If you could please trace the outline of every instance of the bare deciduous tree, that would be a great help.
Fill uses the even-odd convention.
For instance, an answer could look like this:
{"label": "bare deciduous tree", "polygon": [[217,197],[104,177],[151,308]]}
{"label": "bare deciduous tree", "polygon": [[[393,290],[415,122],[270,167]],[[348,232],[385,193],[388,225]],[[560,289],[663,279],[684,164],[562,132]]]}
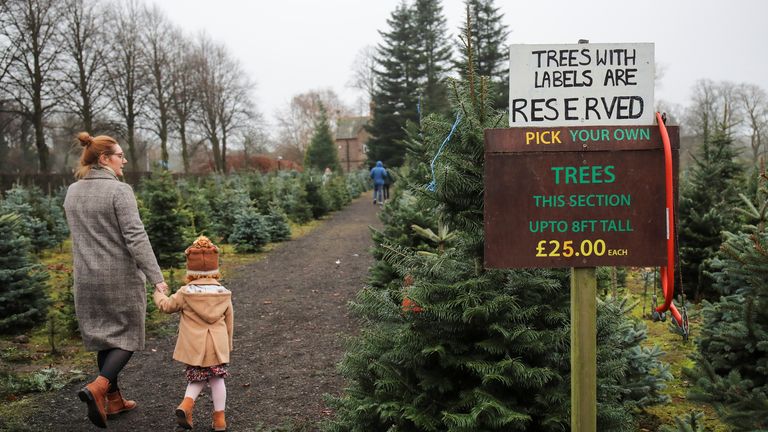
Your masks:
{"label": "bare deciduous tree", "polygon": [[10,61],[5,69],[4,97],[15,101],[13,111],[24,117],[26,122],[34,128],[34,141],[38,158],[38,170],[43,173],[49,173],[49,150],[45,141],[45,120],[56,104],[54,75],[60,71],[58,63],[62,49],[57,21],[60,14],[56,0],[7,0],[0,2],[0,13],[3,21],[0,27],[0,34],[9,45],[11,56]]}
{"label": "bare deciduous tree", "polygon": [[63,73],[62,88],[63,92],[61,103],[64,110],[78,116],[82,122],[82,129],[90,132],[94,132],[94,118],[106,109],[106,99],[104,95],[106,86],[104,63],[104,34],[98,20],[100,13],[94,0],[66,0],[63,6],[64,17],[63,28],[63,43],[65,50],[63,57]]}
{"label": "bare deciduous tree", "polygon": [[147,102],[149,84],[147,76],[141,43],[141,30],[144,26],[142,18],[142,10],[140,4],[135,0],[125,0],[125,1],[113,3],[111,11],[111,27],[110,54],[107,58],[107,77],[111,102],[114,109],[123,122],[125,129],[125,141],[131,162],[127,167],[131,171],[137,171],[138,155],[136,137],[137,124]]}
{"label": "bare deciduous tree", "polygon": [[752,157],[755,164],[759,163],[759,158],[768,152],[768,143],[764,144],[766,135],[768,132],[768,96],[765,90],[755,85],[749,84],[743,84],[738,88],[738,93],[745,116],[747,131],[750,141],[750,145],[752,152]]}
{"label": "bare deciduous tree", "polygon": [[224,72],[223,68],[227,58],[226,48],[215,43],[206,35],[202,34],[198,38],[195,50],[195,76],[196,92],[200,106],[198,113],[201,127],[206,138],[210,143],[213,156],[215,172],[224,172],[225,168],[222,162],[222,155],[219,134],[221,130],[219,108],[222,103],[222,84]]}
{"label": "bare deciduous tree", "polygon": [[240,65],[235,59],[228,57],[222,74],[221,89],[222,95],[218,109],[222,136],[221,145],[221,165],[225,173],[227,168],[226,159],[228,139],[235,130],[244,126],[254,119],[255,114],[254,105],[250,93],[254,86],[245,74]]}
{"label": "bare deciduous tree", "polygon": [[171,64],[174,60],[172,52],[173,39],[179,33],[174,30],[166,17],[159,9],[155,4],[149,9],[145,9],[144,14],[146,25],[142,37],[143,50],[146,54],[147,68],[151,78],[150,95],[148,109],[152,111],[148,118],[152,129],[160,141],[162,166],[167,169],[169,160],[168,145],[168,137],[172,114],[171,99],[172,90],[171,75]]}
{"label": "bare deciduous tree", "polygon": [[192,147],[189,142],[189,129],[195,109],[199,106],[196,101],[195,84],[193,73],[195,69],[193,53],[188,40],[177,30],[173,39],[173,60],[170,66],[170,82],[171,86],[170,103],[173,110],[176,125],[179,135],[183,168],[186,174],[190,169],[190,161],[193,154]]}
{"label": "bare deciduous tree", "polygon": [[285,157],[295,160],[303,160],[305,152],[314,131],[315,121],[320,111],[321,104],[325,107],[332,129],[335,129],[338,119],[349,114],[349,110],[333,90],[327,89],[323,90],[315,90],[300,94],[293,97],[287,109],[278,113],[278,151]]}
{"label": "bare deciduous tree", "polygon": [[695,135],[699,136],[704,140],[708,140],[715,132],[732,133],[737,126],[743,121],[739,102],[736,92],[736,86],[729,82],[722,82],[716,83],[710,80],[698,80],[693,89],[692,103],[689,107],[687,115],[687,123]]}
{"label": "bare deciduous tree", "polygon": [[347,83],[349,87],[359,90],[364,93],[366,97],[370,100],[375,89],[376,82],[374,70],[376,65],[376,47],[369,45],[362,48],[358,51],[351,67],[352,73]]}
{"label": "bare deciduous tree", "polygon": [[246,162],[248,161],[248,157],[254,155],[268,153],[272,143],[266,127],[260,114],[256,114],[249,124],[240,131],[241,135],[243,151]]}

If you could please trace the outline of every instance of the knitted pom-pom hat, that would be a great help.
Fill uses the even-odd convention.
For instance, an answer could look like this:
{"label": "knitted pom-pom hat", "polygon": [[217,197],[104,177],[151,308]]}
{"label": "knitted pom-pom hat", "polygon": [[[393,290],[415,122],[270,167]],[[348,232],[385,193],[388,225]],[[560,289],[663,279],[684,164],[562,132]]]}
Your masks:
{"label": "knitted pom-pom hat", "polygon": [[219,272],[219,264],[218,260],[219,254],[219,250],[206,236],[200,236],[194,241],[190,247],[185,250],[187,266],[187,275],[195,277],[217,277]]}

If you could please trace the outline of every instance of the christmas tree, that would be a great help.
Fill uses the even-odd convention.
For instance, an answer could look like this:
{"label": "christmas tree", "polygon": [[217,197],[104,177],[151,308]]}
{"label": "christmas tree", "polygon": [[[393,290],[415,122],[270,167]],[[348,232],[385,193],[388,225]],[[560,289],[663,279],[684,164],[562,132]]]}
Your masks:
{"label": "christmas tree", "polygon": [[271,240],[270,235],[270,226],[266,216],[259,214],[254,208],[249,208],[239,212],[236,217],[234,226],[232,232],[228,238],[228,242],[233,244],[237,252],[243,252],[247,253],[260,251]]}
{"label": "christmas tree", "polygon": [[314,168],[323,172],[327,167],[336,172],[340,171],[340,167],[338,158],[338,154],[331,131],[329,121],[325,107],[320,103],[320,112],[315,122],[314,132],[305,155],[305,168]]}
{"label": "christmas tree", "polygon": [[210,231],[218,240],[226,241],[232,233],[236,222],[236,218],[240,213],[249,209],[252,205],[249,197],[247,188],[243,184],[242,179],[238,176],[227,176],[215,175],[210,177],[206,183],[205,192],[205,196],[210,207],[210,213],[208,217],[210,221]]}
{"label": "christmas tree", "polygon": [[29,328],[42,321],[46,316],[45,308],[49,304],[45,292],[45,285],[48,275],[39,264],[35,263],[31,251],[29,240],[20,234],[21,216],[14,214],[0,214],[0,333],[16,332]]}
{"label": "christmas tree", "polygon": [[52,208],[50,199],[45,197],[40,189],[35,187],[29,189],[18,185],[5,192],[5,199],[0,202],[0,213],[16,213],[20,219],[19,229],[24,236],[28,238],[33,249],[37,253],[47,248],[53,247],[61,243],[67,234],[66,224],[61,207],[57,208]]}
{"label": "christmas tree", "polygon": [[721,258],[715,262],[715,289],[720,283],[728,286],[722,291],[734,293],[722,297],[712,304],[704,300],[702,314],[704,319],[695,357],[698,366],[687,372],[695,381],[695,388],[691,393],[692,398],[713,403],[723,419],[740,431],[768,430],[768,253],[768,191],[765,174],[762,174],[763,184],[758,190],[756,198],[751,201],[742,195],[744,202],[742,212],[748,220],[755,221],[739,232],[725,234]]}
{"label": "christmas tree", "polygon": [[413,20],[414,10],[405,3],[400,3],[388,19],[389,30],[381,33],[384,41],[377,48],[375,73],[376,85],[372,97],[373,117],[366,129],[372,135],[368,143],[368,159],[372,161],[382,161],[386,167],[402,166],[404,158],[404,144],[405,134],[402,129],[408,120],[415,121],[419,118],[418,109],[419,77],[417,30]]}
{"label": "christmas tree", "polygon": [[270,241],[275,242],[279,242],[289,240],[291,236],[291,232],[287,215],[283,211],[280,207],[274,206],[269,208],[269,212],[265,217],[267,223]]}
{"label": "christmas tree", "polygon": [[[507,46],[507,39],[509,35],[508,27],[504,23],[504,16],[494,0],[465,0],[464,4],[468,7],[469,18],[474,30],[471,34],[472,38],[471,44],[475,47],[474,60],[478,74],[490,77],[495,84],[494,107],[505,108],[509,105],[509,54]],[[466,70],[466,55],[462,55],[457,67],[463,74]],[[466,34],[466,26],[461,26],[461,34]],[[459,52],[464,54],[463,45],[458,45]]]}
{"label": "christmas tree", "polygon": [[193,215],[183,207],[180,194],[170,172],[166,170],[161,170],[153,173],[153,177],[144,181],[140,193],[141,204],[143,208],[142,219],[160,267],[173,267],[183,262],[184,258],[183,253],[194,235],[191,231]]}
{"label": "christmas tree", "polygon": [[322,176],[316,171],[307,171],[302,176],[304,187],[306,200],[310,207],[312,218],[318,219],[331,211],[330,200],[327,193],[322,184]]}
{"label": "christmas tree", "polygon": [[681,197],[679,207],[679,232],[681,272],[684,283],[691,288],[693,298],[698,300],[703,298],[716,299],[720,294],[712,287],[712,279],[706,274],[711,271],[711,264],[722,242],[721,231],[736,231],[740,222],[734,210],[738,203],[738,192],[741,188],[742,168],[736,160],[736,152],[732,139],[723,132],[718,132],[705,139],[685,177],[681,179]]}

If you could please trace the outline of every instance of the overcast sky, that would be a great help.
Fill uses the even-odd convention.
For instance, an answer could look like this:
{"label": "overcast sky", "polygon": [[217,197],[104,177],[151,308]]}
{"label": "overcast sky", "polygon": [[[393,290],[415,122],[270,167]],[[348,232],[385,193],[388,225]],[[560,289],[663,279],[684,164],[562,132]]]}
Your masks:
{"label": "overcast sky", "polygon": [[[580,39],[587,39],[592,43],[620,43],[653,42],[655,46],[655,61],[663,70],[663,78],[656,88],[656,99],[687,106],[693,84],[700,79],[757,84],[768,92],[768,0],[647,0],[640,2],[613,0],[497,0],[510,30],[509,43],[546,44],[576,43]],[[172,22],[191,34],[204,30],[214,39],[226,45],[256,83],[255,96],[259,109],[271,123],[276,111],[287,106],[292,96],[311,90],[332,88],[351,106],[360,94],[347,86],[355,56],[361,48],[382,42],[378,32],[387,30],[386,20],[401,0],[155,0]],[[454,39],[464,16],[464,0],[443,0],[444,13],[448,21],[448,29]]]}

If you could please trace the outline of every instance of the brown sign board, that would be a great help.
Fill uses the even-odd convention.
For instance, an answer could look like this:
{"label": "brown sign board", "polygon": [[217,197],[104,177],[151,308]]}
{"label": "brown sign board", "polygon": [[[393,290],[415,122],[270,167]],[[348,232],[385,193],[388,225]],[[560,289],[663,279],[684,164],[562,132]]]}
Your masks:
{"label": "brown sign board", "polygon": [[[485,183],[484,211],[485,241],[484,261],[487,268],[629,266],[656,266],[666,264],[667,221],[665,203],[665,177],[663,144],[656,125],[635,126],[527,127],[485,130]],[[678,127],[667,127],[670,136],[675,172],[679,145]]]}

